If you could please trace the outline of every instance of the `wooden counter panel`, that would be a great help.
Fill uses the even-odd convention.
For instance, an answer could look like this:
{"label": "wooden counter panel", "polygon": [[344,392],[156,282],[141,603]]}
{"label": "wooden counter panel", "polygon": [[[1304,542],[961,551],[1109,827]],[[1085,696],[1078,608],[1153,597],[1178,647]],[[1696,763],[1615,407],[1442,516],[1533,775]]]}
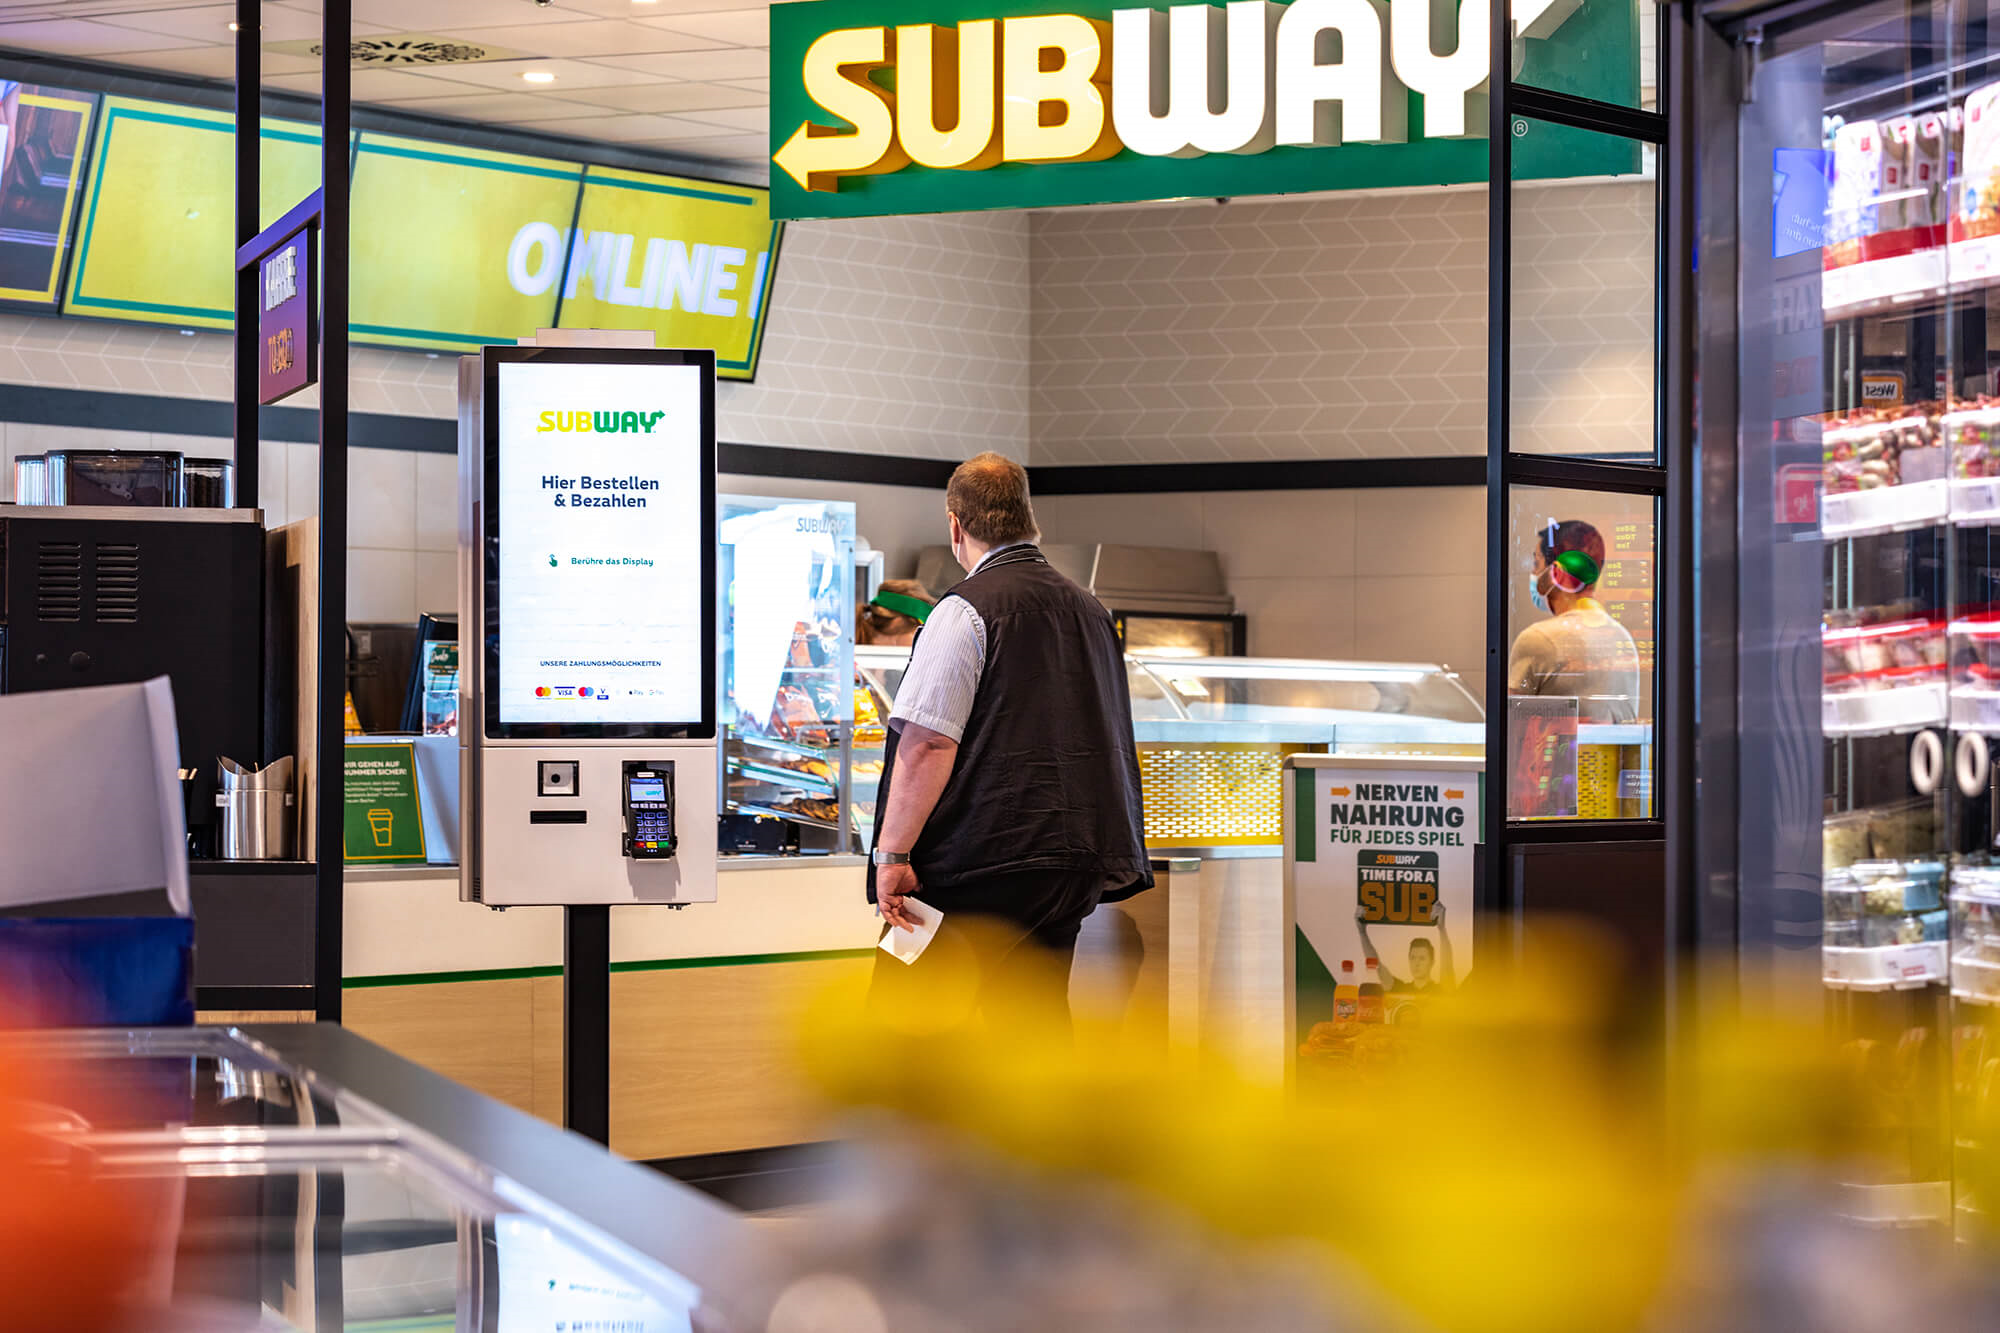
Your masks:
{"label": "wooden counter panel", "polygon": [[[542,1073],[531,1056],[534,1046],[533,978],[347,988],[343,997],[343,1024],[365,1038],[490,1097],[523,1110],[536,1111],[536,1084]],[[560,1062],[549,1075],[560,1098]]]}
{"label": "wooden counter panel", "polygon": [[611,990],[611,1124],[613,1149],[633,1158],[660,1158],[811,1141],[827,1137],[828,1129],[799,1072],[794,1054],[799,1013],[832,988],[859,999],[873,959],[836,956],[736,966],[683,968],[615,973]]}

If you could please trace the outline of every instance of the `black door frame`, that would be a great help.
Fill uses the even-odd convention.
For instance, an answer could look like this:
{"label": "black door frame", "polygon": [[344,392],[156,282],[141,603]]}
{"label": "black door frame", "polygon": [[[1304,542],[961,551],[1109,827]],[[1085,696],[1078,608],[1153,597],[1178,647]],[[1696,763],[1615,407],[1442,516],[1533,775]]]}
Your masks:
{"label": "black door frame", "polygon": [[[1524,85],[1513,81],[1510,0],[1491,0],[1491,58],[1487,130],[1489,147],[1486,754],[1488,774],[1481,853],[1481,908],[1494,944],[1506,949],[1519,928],[1522,910],[1512,864],[1519,848],[1637,841],[1665,843],[1663,888],[1669,1016],[1679,1011],[1678,966],[1691,950],[1694,808],[1693,475],[1692,250],[1692,101],[1683,89],[1688,13],[1680,3],[1659,6],[1658,111],[1625,107]],[[1655,806],[1651,819],[1511,823],[1506,816],[1507,735],[1511,497],[1516,484],[1650,495],[1659,501],[1656,560]],[[1656,146],[1658,175],[1655,416],[1656,459],[1651,463],[1608,462],[1565,456],[1515,453],[1511,447],[1513,138],[1517,120],[1577,128]]]}

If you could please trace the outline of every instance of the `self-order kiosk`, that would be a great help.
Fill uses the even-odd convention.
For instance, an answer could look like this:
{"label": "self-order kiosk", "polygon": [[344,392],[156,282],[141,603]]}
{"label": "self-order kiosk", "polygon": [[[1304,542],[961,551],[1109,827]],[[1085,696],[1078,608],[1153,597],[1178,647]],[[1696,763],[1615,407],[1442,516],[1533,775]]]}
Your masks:
{"label": "self-order kiosk", "polygon": [[460,363],[460,724],[462,816],[461,898],[494,906],[705,902],[715,900],[716,700],[714,358],[708,351],[490,346]]}

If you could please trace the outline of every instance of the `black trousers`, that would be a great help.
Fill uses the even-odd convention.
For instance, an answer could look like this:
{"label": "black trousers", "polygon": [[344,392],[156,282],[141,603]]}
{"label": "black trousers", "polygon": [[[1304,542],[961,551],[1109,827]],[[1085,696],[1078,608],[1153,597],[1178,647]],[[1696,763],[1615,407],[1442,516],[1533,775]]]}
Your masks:
{"label": "black trousers", "polygon": [[1095,874],[1020,874],[918,893],[920,900],[940,910],[943,918],[936,936],[913,964],[878,952],[871,981],[869,1008],[884,1023],[908,1029],[939,1030],[983,1020],[989,1028],[1067,1030],[1069,1025],[1068,982],[1081,924],[1098,903],[1104,884]]}

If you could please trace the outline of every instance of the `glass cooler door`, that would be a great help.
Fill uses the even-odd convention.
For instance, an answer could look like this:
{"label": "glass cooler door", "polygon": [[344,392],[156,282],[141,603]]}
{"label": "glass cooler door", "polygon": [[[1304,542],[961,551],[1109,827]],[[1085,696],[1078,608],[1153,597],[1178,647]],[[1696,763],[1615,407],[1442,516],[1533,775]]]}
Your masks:
{"label": "glass cooler door", "polygon": [[851,813],[845,798],[853,719],[854,505],[845,502],[774,500],[718,496],[722,723],[721,852],[841,852],[852,846]]}
{"label": "glass cooler door", "polygon": [[1987,963],[2000,964],[1992,741],[2000,715],[2000,439],[1993,395],[2000,339],[2000,63],[1982,10],[1940,3],[1876,3],[1769,29],[1732,116],[1739,177],[1735,224],[1740,293],[1735,603],[1738,713],[1737,922],[1749,985],[1784,1006],[1817,994],[1838,1042],[1875,1093],[1855,1114],[1872,1163],[1854,1182],[1853,1211],[1878,1222],[1943,1223],[1974,1204],[1964,1166],[1973,1116],[2000,1085],[2000,1051],[1986,1041]]}

